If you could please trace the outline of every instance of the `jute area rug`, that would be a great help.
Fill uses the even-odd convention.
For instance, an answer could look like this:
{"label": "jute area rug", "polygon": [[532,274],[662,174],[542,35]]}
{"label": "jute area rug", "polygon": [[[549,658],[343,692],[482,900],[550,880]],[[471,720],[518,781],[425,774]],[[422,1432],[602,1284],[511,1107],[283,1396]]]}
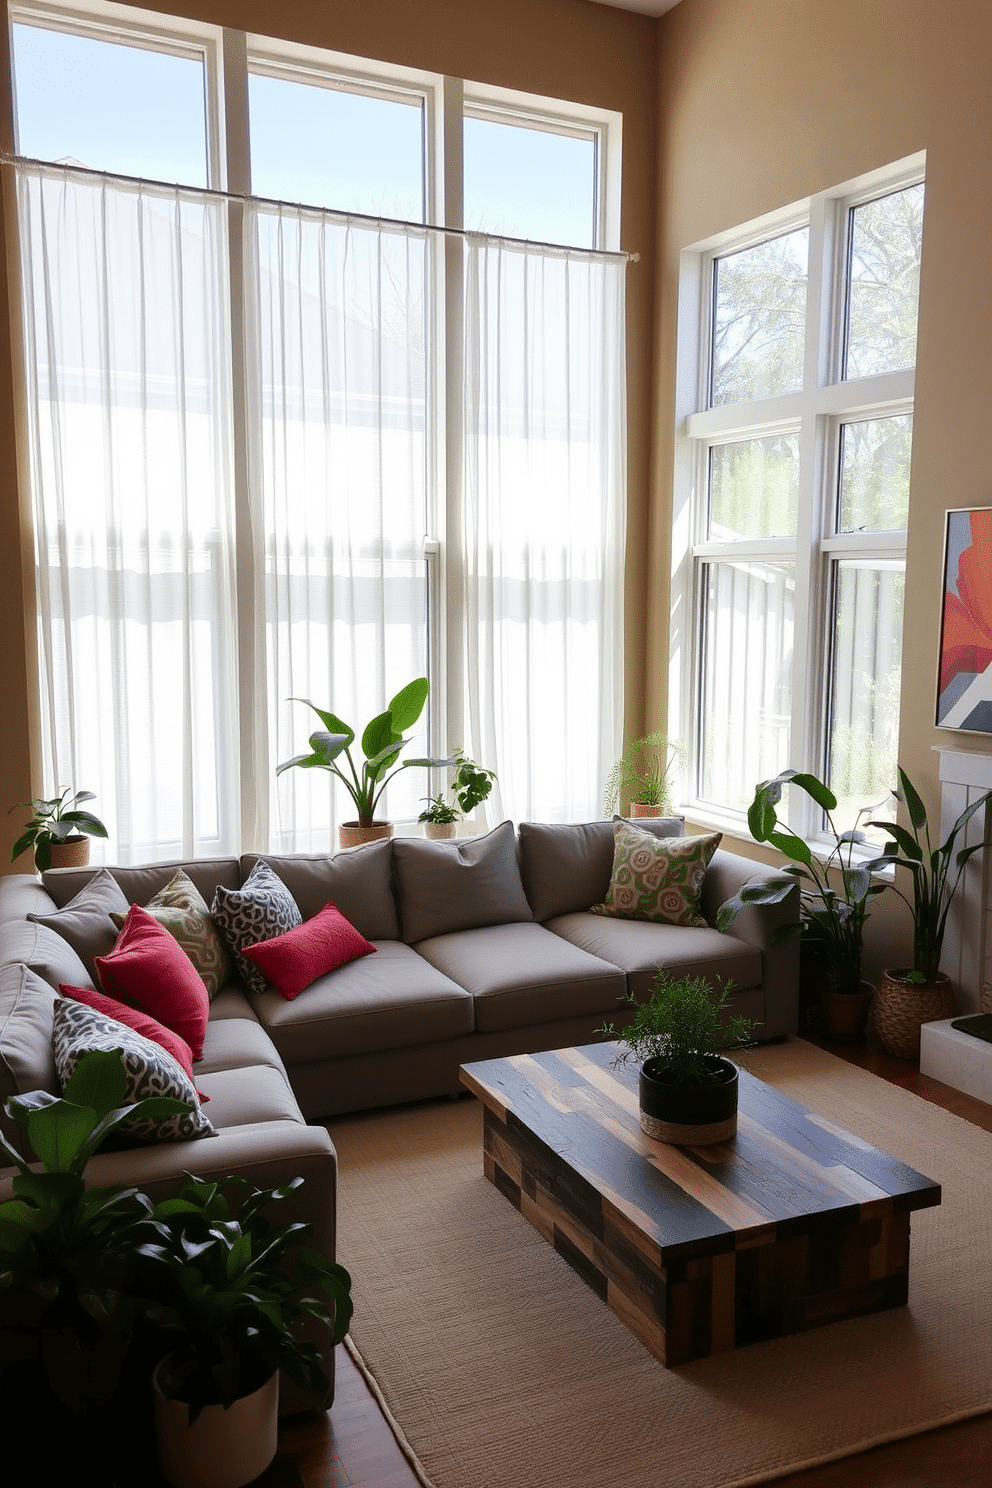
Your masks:
{"label": "jute area rug", "polygon": [[339,1256],[354,1274],[354,1342],[429,1482],[443,1488],[719,1488],[755,1483],[992,1408],[992,1286],[988,1285],[992,1182],[992,1135],[797,1039],[742,1058],[755,1075],[943,1184],[943,1204],[913,1216],[909,1306],[665,1370],[481,1173],[481,1107],[470,1098],[335,1120],[329,1127],[340,1156]]}

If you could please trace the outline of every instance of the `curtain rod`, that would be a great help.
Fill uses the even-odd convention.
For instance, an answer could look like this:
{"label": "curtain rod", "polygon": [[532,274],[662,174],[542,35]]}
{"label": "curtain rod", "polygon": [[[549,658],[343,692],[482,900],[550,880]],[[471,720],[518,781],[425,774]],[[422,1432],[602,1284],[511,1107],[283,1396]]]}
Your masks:
{"label": "curtain rod", "polygon": [[272,199],[210,187],[195,187],[96,169],[79,164],[48,161],[0,152],[0,164],[47,172],[59,172],[112,183],[116,182],[199,199],[209,198],[268,208],[285,208],[350,223],[464,238],[558,253],[564,256],[579,255],[592,259],[640,262],[640,253],[582,248],[483,232],[470,229],[439,226]]}

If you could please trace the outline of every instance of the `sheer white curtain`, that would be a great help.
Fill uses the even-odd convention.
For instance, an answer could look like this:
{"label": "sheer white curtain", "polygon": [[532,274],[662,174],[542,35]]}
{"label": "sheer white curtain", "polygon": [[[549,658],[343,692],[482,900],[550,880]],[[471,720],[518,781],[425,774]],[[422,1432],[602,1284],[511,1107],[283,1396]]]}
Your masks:
{"label": "sheer white curtain", "polygon": [[624,259],[525,249],[518,245],[471,238],[465,264],[464,554],[468,729],[477,758],[498,772],[502,811],[515,820],[576,821],[601,817],[603,785],[621,746],[625,448]]}
{"label": "sheer white curtain", "polygon": [[[257,345],[260,406],[257,458],[261,475],[267,708],[270,766],[307,750],[309,734],[324,725],[310,709],[289,699],[308,698],[360,732],[402,686],[427,672],[427,579],[423,544],[427,526],[427,325],[428,245],[427,234],[345,222],[319,212],[254,208],[254,340]],[[335,823],[356,817],[350,796],[324,771],[288,771],[271,791],[270,841],[284,851],[325,851],[336,843]],[[381,812],[396,820],[416,815],[428,785],[422,770],[403,772],[388,786]],[[427,753],[426,715],[410,755]]]}
{"label": "sheer white curtain", "polygon": [[22,168],[18,180],[26,355],[38,579],[45,791],[86,788],[97,793],[93,808],[111,831],[107,848],[95,841],[95,856],[123,862],[229,850],[235,838],[239,787],[236,736],[237,660],[234,647],[230,349],[227,315],[225,207],[179,190],[150,190]]}

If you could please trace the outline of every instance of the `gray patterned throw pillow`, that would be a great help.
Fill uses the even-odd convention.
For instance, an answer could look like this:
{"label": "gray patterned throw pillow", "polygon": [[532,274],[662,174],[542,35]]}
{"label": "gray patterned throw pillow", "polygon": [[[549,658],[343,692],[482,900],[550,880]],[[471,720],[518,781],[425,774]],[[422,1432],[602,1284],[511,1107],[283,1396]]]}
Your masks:
{"label": "gray patterned throw pillow", "polygon": [[216,889],[211,910],[213,919],[231,951],[239,974],[249,990],[259,993],[266,991],[270,985],[259,968],[241,953],[243,947],[272,939],[300,925],[303,920],[295,900],[283,882],[267,863],[259,859],[241,889],[232,889],[220,886]]}
{"label": "gray patterned throw pillow", "polygon": [[121,1124],[120,1133],[138,1142],[172,1141],[215,1135],[215,1128],[202,1112],[194,1086],[179,1064],[165,1049],[123,1024],[72,998],[58,998],[54,1004],[52,1047],[57,1076],[63,1088],[82,1056],[91,1051],[121,1050],[127,1079],[127,1101],[131,1102],[153,1096],[166,1096],[189,1103],[191,1111],[170,1117],[132,1119]]}

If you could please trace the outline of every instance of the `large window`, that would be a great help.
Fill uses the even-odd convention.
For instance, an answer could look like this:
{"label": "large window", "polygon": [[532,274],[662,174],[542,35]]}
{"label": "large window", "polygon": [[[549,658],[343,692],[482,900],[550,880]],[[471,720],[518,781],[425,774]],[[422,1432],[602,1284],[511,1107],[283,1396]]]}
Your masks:
{"label": "large window", "polygon": [[[923,159],[912,159],[685,253],[680,312],[680,399],[676,478],[676,570],[672,700],[675,729],[691,746],[692,776],[687,793],[699,813],[732,822],[746,811],[756,784],[792,766],[825,776],[838,798],[840,823],[849,827],[862,807],[882,803],[895,780],[918,291],[924,199]],[[817,822],[798,818],[805,804],[794,802],[796,828],[815,833]]]}
{"label": "large window", "polygon": [[[315,719],[299,700],[309,698],[360,727],[412,676],[431,676],[431,706],[415,754],[463,748],[499,773],[493,807],[507,815],[563,819],[593,815],[620,732],[622,657],[619,647],[624,514],[623,261],[616,249],[619,119],[590,110],[93,1],[91,12],[12,6],[25,349],[38,569],[45,785],[92,788],[111,833],[107,856],[121,861],[262,847],[323,851],[348,802],[321,772],[273,771],[304,746]],[[389,786],[388,815],[411,821],[432,782],[410,770]],[[545,770],[549,735],[568,741]]]}

